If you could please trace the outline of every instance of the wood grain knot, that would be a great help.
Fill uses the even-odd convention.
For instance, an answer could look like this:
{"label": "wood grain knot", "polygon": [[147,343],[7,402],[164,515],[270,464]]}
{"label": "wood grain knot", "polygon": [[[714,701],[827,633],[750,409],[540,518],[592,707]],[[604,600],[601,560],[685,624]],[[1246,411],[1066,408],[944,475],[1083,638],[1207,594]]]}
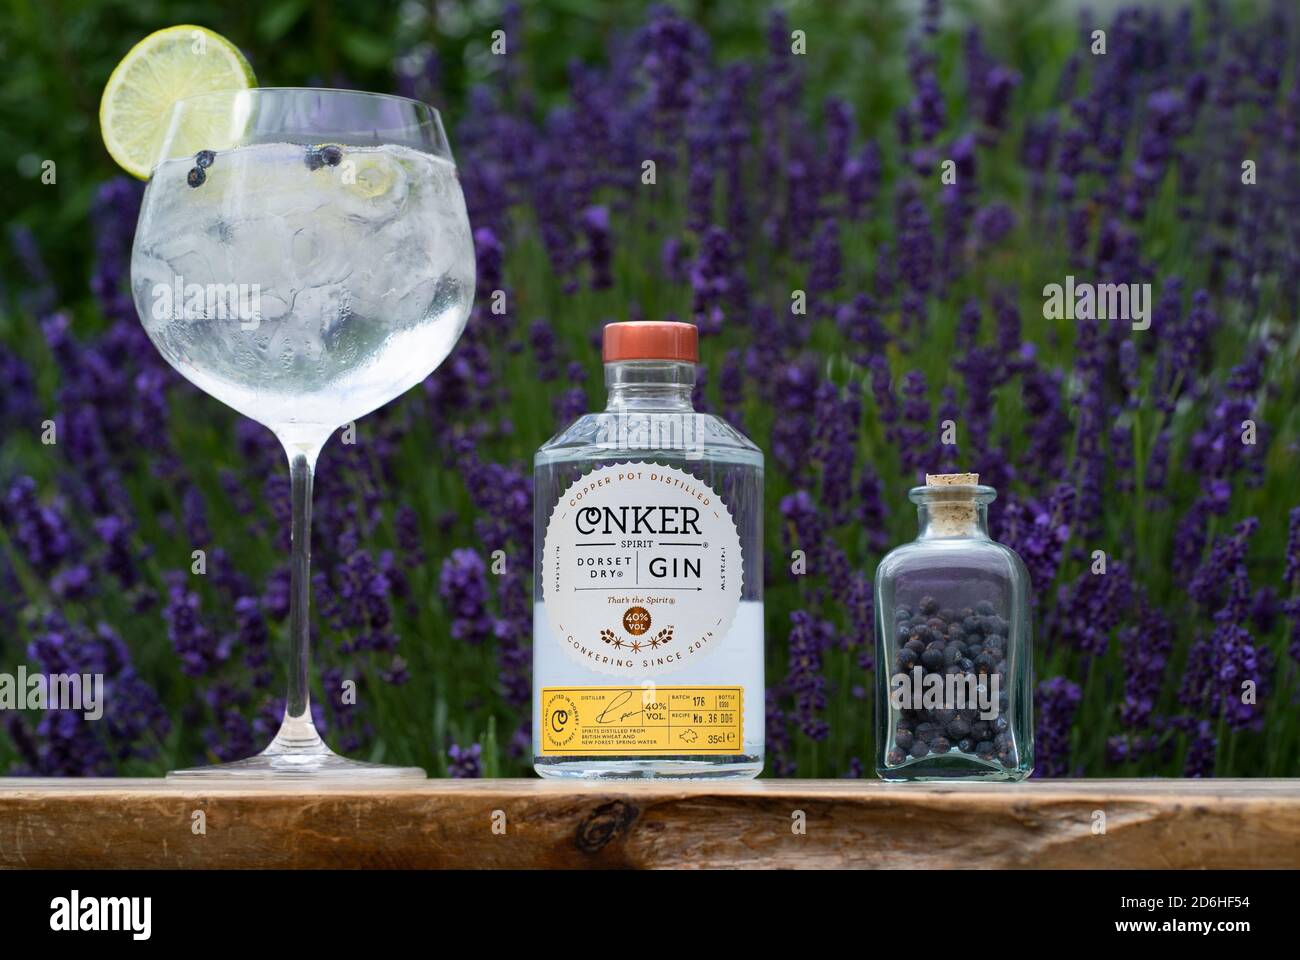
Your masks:
{"label": "wood grain knot", "polygon": [[586,853],[596,853],[616,838],[622,836],[639,815],[639,808],[620,799],[602,804],[594,810],[579,824],[575,838],[575,847]]}

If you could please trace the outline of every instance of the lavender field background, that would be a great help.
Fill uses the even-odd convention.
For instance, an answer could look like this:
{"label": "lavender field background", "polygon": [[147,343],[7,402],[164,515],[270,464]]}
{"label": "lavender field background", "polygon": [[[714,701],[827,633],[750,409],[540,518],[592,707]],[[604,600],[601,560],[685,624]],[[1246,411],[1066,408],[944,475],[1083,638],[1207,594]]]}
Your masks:
{"label": "lavender field background", "polygon": [[[331,745],[353,757],[423,766],[436,776],[517,776],[530,770],[531,454],[544,439],[604,397],[597,345],[604,322],[641,318],[694,320],[703,332],[699,404],[737,423],[767,451],[767,776],[870,776],[873,655],[871,577],[882,554],[916,532],[906,492],[926,470],[975,470],[999,491],[992,532],[1021,553],[1033,575],[1039,776],[1283,776],[1300,774],[1300,458],[1297,307],[1300,294],[1300,13],[1292,2],[1155,4],[1091,14],[1048,4],[730,4],[544,3],[507,6],[287,2],[233,12],[188,3],[92,4],[65,15],[12,2],[0,30],[7,76],[0,88],[0,163],[7,172],[0,340],[0,668],[105,673],[107,713],[93,723],[72,712],[0,712],[0,770],[14,775],[140,775],[253,753],[279,726],[288,592],[288,474],[275,438],[184,383],[151,348],[125,289],[140,184],[114,170],[99,141],[94,106],[111,67],[138,37],[172,23],[201,22],[244,46],[262,84],[350,86],[406,93],[444,109],[476,232],[480,297],[462,342],[425,384],[357,423],[353,445],[334,438],[320,459],[315,504],[316,718]],[[1152,325],[1045,318],[1043,288],[1066,279],[1153,285]],[[791,573],[791,551],[806,551],[807,575]],[[57,161],[57,183],[40,183],[43,160]],[[940,442],[944,420],[957,424],[957,445]]]}

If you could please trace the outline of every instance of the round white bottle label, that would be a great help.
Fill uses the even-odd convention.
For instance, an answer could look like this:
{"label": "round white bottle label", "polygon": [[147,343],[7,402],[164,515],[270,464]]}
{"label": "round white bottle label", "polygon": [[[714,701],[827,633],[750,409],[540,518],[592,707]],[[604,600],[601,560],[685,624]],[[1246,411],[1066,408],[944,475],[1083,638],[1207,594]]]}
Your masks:
{"label": "round white bottle label", "polygon": [[547,526],[541,563],[543,601],[554,636],[572,658],[592,669],[613,675],[638,678],[668,673],[717,650],[730,628],[740,600],[743,562],[739,536],[731,514],[714,489],[676,468],[638,461],[600,467],[571,484],[555,505]]}

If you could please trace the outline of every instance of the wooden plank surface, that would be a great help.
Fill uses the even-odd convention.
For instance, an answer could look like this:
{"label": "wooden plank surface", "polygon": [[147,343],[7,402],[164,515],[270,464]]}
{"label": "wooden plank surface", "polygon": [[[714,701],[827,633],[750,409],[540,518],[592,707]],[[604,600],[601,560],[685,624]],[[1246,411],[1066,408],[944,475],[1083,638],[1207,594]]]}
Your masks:
{"label": "wooden plank surface", "polygon": [[862,781],[761,780],[742,783],[557,783],[532,780],[430,781],[370,788],[339,783],[259,786],[174,784],[159,780],[0,780],[0,868],[273,867],[277,868],[940,867],[1300,868],[1300,780],[1170,781],[1042,781],[1019,784],[890,784]]}

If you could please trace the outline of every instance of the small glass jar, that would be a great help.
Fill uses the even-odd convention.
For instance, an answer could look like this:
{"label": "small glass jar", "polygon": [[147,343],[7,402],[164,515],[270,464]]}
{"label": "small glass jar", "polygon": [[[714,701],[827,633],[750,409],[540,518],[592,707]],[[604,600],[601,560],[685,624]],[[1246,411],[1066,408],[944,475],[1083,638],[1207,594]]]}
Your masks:
{"label": "small glass jar", "polygon": [[896,548],[880,561],[875,580],[877,659],[876,733],[878,774],[885,780],[1021,780],[1033,770],[1032,652],[1027,570],[1015,551],[989,538],[986,507],[997,497],[994,488],[978,485],[978,474],[927,475],[925,486],[912,489],[908,497],[918,505],[920,533],[915,541]]}

